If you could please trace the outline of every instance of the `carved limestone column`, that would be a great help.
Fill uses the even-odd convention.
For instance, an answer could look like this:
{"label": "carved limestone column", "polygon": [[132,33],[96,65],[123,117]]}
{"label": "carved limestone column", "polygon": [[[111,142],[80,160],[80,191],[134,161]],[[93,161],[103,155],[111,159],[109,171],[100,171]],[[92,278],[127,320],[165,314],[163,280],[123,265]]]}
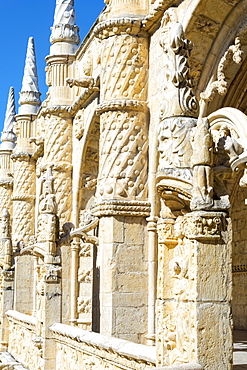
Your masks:
{"label": "carved limestone column", "polygon": [[80,40],[79,33],[79,29],[76,25],[76,19],[74,5],[74,0],[56,0],[56,4],[54,16],[54,22],[51,28],[51,35],[50,39],[51,45],[50,50],[50,54],[46,59],[47,66],[46,71],[47,72],[46,77],[47,85],[49,86],[48,97],[47,101],[49,105],[69,105],[72,103],[73,95],[72,96],[73,91],[66,82],[67,77],[73,77],[73,63],[75,59],[74,55],[78,47]]}
{"label": "carved limestone column", "polygon": [[56,195],[56,199],[58,208],[57,214],[60,220],[60,227],[66,222],[70,221],[71,209],[72,175],[72,119],[69,113],[63,107],[55,109],[51,108],[46,108],[43,113],[46,117],[47,123],[45,126],[45,130],[44,153],[43,160],[41,164],[41,170],[45,171],[48,167],[52,165],[52,171],[54,179],[54,191]]}
{"label": "carved limestone column", "polygon": [[10,227],[10,215],[7,209],[5,209],[2,214],[0,220],[0,348],[3,352],[7,350],[8,342],[8,320],[6,319],[5,312],[8,310],[13,309],[13,305],[14,277],[14,272],[13,268],[11,269],[13,263],[12,258],[12,247]]}
{"label": "carved limestone column", "polygon": [[0,210],[1,214],[6,208],[12,216],[12,202],[11,202],[13,187],[13,164],[11,160],[11,155],[15,146],[16,136],[14,132],[15,118],[15,109],[14,88],[10,87],[9,93],[4,124],[3,131],[1,137],[2,142],[0,146]]}
{"label": "carved limestone column", "polygon": [[157,365],[162,366],[196,362],[206,368],[221,367],[223,363],[226,369],[231,369],[232,343],[232,328],[230,302],[231,298],[231,256],[230,240],[227,240],[226,221],[226,215],[222,212],[197,211],[190,213],[175,220],[160,219],[158,224],[159,244],[158,275],[157,324]]}
{"label": "carved limestone column", "polygon": [[36,269],[35,273],[36,275],[35,281],[36,285],[36,314],[37,324],[36,331],[37,337],[33,339],[34,342],[41,351],[41,357],[44,365],[43,370],[49,370],[54,369],[55,363],[55,343],[49,330],[49,327],[52,323],[61,321],[61,268],[60,263],[61,261],[60,254],[57,247],[58,245],[59,221],[57,215],[57,208],[56,197],[54,189],[54,179],[51,168],[49,166],[41,180],[41,194],[39,200],[39,204],[38,227],[36,239],[33,245],[33,253],[37,258],[35,267]]}
{"label": "carved limestone column", "polygon": [[[123,338],[138,341],[140,337],[143,343],[147,330],[147,294],[140,290],[140,286],[148,286],[148,273],[144,255],[147,247],[143,237],[146,224],[145,217],[149,215],[150,207],[147,201],[147,135],[147,109],[146,105],[147,93],[148,59],[148,39],[146,34],[141,32],[141,23],[139,19],[123,17],[100,23],[96,28],[97,35],[101,41],[101,79],[100,102],[98,109],[100,116],[100,128],[99,169],[96,194],[97,200],[93,213],[100,217],[99,228],[99,246],[100,296],[101,333],[109,335],[116,335]],[[119,311],[126,313],[130,319],[126,322],[118,323]],[[129,271],[129,277],[124,278],[122,273],[125,268]],[[130,263],[130,254],[132,260],[139,260],[138,264]],[[136,233],[135,247],[131,238]],[[131,294],[127,295],[132,291],[136,293],[135,298],[131,298]],[[129,278],[134,282],[130,291]],[[144,319],[140,320],[141,315]]]}
{"label": "carved limestone column", "polygon": [[14,163],[14,177],[13,200],[13,244],[14,248],[27,246],[30,237],[34,235],[34,202],[36,189],[35,185],[36,181],[35,174],[35,163],[31,156],[35,149],[33,144],[28,140],[36,135],[36,118],[40,103],[41,105],[36,64],[36,58],[33,38],[29,37],[28,44],[24,72],[19,101],[20,105],[16,119],[15,130],[17,138],[17,143],[12,156]]}
{"label": "carved limestone column", "polygon": [[[34,144],[29,140],[36,135],[36,120],[39,107],[41,103],[38,82],[35,51],[33,38],[29,38],[28,43],[22,86],[19,102],[20,106],[16,117],[15,130],[17,141],[16,146],[11,157],[13,161],[14,174],[13,197],[12,195],[13,205],[12,240],[14,250],[21,253],[23,249],[31,244],[35,233],[35,227],[34,223],[35,217],[36,175],[36,170],[35,161],[32,156],[35,150]],[[16,255],[15,260],[15,297],[14,308],[19,311],[28,314],[32,312],[33,304],[33,278],[33,258],[29,255]],[[24,294],[26,299],[22,300]]]}

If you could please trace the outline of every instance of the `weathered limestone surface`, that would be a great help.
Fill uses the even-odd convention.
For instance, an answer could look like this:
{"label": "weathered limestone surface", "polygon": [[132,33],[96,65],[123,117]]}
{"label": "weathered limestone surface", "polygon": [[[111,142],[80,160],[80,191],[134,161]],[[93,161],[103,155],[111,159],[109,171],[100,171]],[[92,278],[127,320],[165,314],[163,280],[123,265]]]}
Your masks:
{"label": "weathered limestone surface", "polygon": [[[14,92],[10,89],[0,151],[0,350],[9,352],[20,364],[11,366],[36,370],[149,369],[232,370],[232,328],[247,330],[246,258],[247,140],[246,58],[247,52],[246,22],[247,2],[234,0],[105,0],[105,8],[81,45],[76,18],[76,3],[72,0],[55,0],[54,5],[54,22],[51,28],[50,53],[46,58],[47,96],[41,105],[33,37],[29,39],[18,113],[15,115]],[[0,358],[0,368],[7,361]]]}

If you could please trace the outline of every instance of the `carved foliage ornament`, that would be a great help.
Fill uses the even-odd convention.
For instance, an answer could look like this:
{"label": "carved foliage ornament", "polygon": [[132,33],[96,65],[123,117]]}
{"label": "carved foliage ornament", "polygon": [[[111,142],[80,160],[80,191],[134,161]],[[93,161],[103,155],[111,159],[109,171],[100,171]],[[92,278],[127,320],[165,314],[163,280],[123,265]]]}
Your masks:
{"label": "carved foliage ornament", "polygon": [[190,74],[188,63],[188,58],[193,44],[185,38],[181,23],[177,22],[176,14],[174,9],[172,8],[166,11],[162,20],[162,24],[163,30],[161,34],[160,43],[165,53],[166,59],[166,70],[165,99],[163,106],[163,110],[166,117],[177,115],[183,115],[195,117],[198,113],[198,103],[193,91],[194,86],[194,82]]}

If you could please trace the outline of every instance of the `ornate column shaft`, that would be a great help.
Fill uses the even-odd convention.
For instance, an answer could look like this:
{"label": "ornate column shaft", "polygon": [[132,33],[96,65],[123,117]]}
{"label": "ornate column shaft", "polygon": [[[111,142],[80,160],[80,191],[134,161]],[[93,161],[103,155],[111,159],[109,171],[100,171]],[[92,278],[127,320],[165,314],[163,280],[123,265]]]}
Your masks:
{"label": "ornate column shaft", "polygon": [[12,156],[12,160],[14,161],[14,184],[12,201],[13,199],[13,218],[12,233],[13,247],[22,249],[29,244],[30,237],[34,235],[34,219],[35,211],[34,207],[36,186],[35,163],[30,154],[26,152],[19,153],[15,152]]}
{"label": "ornate column shaft", "polygon": [[41,171],[52,165],[52,169],[54,180],[54,191],[55,191],[58,210],[57,214],[60,220],[61,227],[66,222],[70,221],[71,209],[72,173],[72,119],[66,109],[61,108],[55,109],[51,108],[46,109],[44,112],[46,115],[48,123],[45,127],[44,156],[41,166]]}
{"label": "ornate column shaft", "polygon": [[7,209],[5,209],[2,214],[0,220],[0,347],[1,351],[6,351],[8,344],[8,321],[5,315],[5,311],[13,309],[14,273],[13,268],[11,269],[13,263],[12,258],[12,249],[10,221],[10,215]]}
{"label": "ornate column shaft", "polygon": [[[96,194],[97,200],[93,213],[100,217],[99,232],[100,296],[100,329],[103,334],[112,335],[135,341],[145,341],[147,314],[147,294],[140,291],[139,286],[148,286],[147,267],[144,258],[145,248],[143,235],[146,224],[145,217],[149,215],[150,207],[147,201],[147,150],[148,146],[147,115],[146,100],[147,96],[148,58],[148,39],[147,34],[141,32],[141,23],[139,19],[122,17],[100,23],[96,28],[97,36],[102,40],[100,104],[98,110],[100,117],[100,128],[99,169]],[[118,323],[116,318],[119,311],[129,315],[130,321]],[[133,280],[132,290],[135,294],[135,298],[130,294],[129,277]],[[128,269],[129,273],[128,278],[124,279],[122,273],[123,269]],[[129,257],[131,253],[131,258],[139,261],[138,265],[131,263]],[[137,235],[134,247],[131,235]],[[146,319],[140,321],[140,315]]]}

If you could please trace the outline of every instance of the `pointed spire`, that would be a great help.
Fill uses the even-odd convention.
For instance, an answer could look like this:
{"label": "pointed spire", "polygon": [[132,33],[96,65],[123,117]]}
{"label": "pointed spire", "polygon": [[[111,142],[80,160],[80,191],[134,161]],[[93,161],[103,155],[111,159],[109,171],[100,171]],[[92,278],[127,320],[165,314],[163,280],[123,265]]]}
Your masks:
{"label": "pointed spire", "polygon": [[25,113],[36,114],[41,103],[40,99],[40,95],[38,84],[38,80],[36,64],[36,57],[35,52],[34,41],[33,37],[29,37],[26,58],[24,73],[22,84],[22,90],[21,88],[19,103],[21,106],[19,109],[19,114]]}
{"label": "pointed spire", "polygon": [[7,105],[5,118],[3,131],[1,136],[2,144],[0,145],[0,149],[3,150],[12,150],[15,146],[16,137],[13,130],[14,130],[15,115],[16,115],[15,107],[14,88],[10,86]]}
{"label": "pointed spire", "polygon": [[[80,41],[79,33],[79,29],[76,25],[76,19],[74,5],[74,0],[56,0],[56,7],[55,11],[53,27],[51,27],[52,32],[51,34],[50,41],[52,45],[51,48],[51,55],[61,52],[66,53],[66,51],[70,54],[75,52]],[[61,46],[55,45],[58,43],[67,43],[67,49]]]}

